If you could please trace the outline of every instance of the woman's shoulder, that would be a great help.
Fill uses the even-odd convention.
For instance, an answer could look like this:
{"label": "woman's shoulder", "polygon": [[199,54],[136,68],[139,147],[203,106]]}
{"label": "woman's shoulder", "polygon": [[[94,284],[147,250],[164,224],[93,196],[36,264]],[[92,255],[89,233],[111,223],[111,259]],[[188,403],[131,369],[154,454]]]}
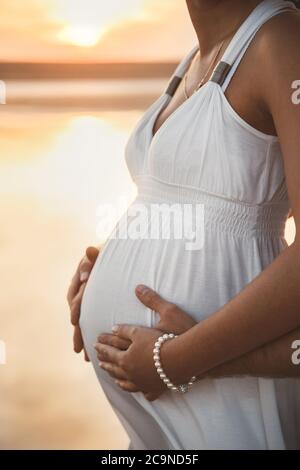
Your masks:
{"label": "woman's shoulder", "polygon": [[266,22],[257,33],[255,39],[255,43],[256,47],[252,48],[252,63],[255,63],[256,70],[259,70],[258,79],[256,86],[261,92],[265,96],[269,95],[269,99],[274,99],[274,95],[280,91],[289,95],[292,83],[296,80],[300,80],[300,9],[293,11],[287,11],[275,16]]}
{"label": "woman's shoulder", "polygon": [[262,59],[277,57],[284,53],[288,53],[290,55],[296,52],[300,52],[300,10],[293,10],[284,12],[280,14],[276,15],[265,23],[258,32],[256,36],[256,42],[258,46],[257,50]]}

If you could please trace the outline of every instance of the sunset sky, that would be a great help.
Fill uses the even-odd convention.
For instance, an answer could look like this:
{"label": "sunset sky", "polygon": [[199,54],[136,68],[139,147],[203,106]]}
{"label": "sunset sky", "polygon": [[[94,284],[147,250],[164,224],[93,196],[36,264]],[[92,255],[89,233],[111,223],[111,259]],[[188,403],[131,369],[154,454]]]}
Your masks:
{"label": "sunset sky", "polygon": [[0,0],[1,13],[0,20],[1,35],[0,50],[0,61],[110,61],[178,60],[197,40],[189,18],[185,0]]}

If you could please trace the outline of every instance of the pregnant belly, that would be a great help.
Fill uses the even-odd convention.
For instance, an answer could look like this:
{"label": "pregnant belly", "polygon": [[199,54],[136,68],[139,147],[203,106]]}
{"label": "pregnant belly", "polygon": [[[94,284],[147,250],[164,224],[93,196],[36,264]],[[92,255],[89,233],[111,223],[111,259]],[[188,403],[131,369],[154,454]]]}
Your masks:
{"label": "pregnant belly", "polygon": [[[261,400],[267,401],[270,415],[276,417],[277,408],[273,385],[255,378],[225,379],[219,381],[207,380],[198,382],[189,393],[181,397],[174,407],[174,397],[167,392],[162,398],[149,404],[141,393],[129,394],[120,390],[109,375],[98,366],[98,361],[93,346],[99,334],[110,331],[114,323],[125,323],[151,327],[158,319],[158,315],[142,304],[135,296],[135,287],[140,283],[145,284],[157,291],[162,297],[176,304],[199,321],[213,313],[235,295],[270,262],[280,248],[280,243],[259,242],[252,239],[242,239],[220,232],[208,232],[202,250],[187,251],[184,240],[124,239],[109,238],[100,254],[89,278],[82,302],[80,324],[86,348],[102,387],[109,401],[124,421],[131,425],[124,426],[132,439],[132,428],[148,443],[149,436],[160,436],[163,430],[172,442],[163,448],[193,449],[206,448],[209,441],[212,448],[264,448],[264,426],[261,414]],[[233,412],[238,406],[240,419]],[[268,253],[268,258],[263,259],[261,253]],[[267,243],[268,247],[262,247],[261,243]]]}
{"label": "pregnant belly", "polygon": [[[105,244],[95,264],[86,287],[81,308],[80,325],[87,348],[94,344],[99,334],[111,331],[112,326],[117,323],[125,323],[151,327],[158,321],[158,314],[145,307],[135,296],[135,289],[138,284],[144,284],[155,290],[164,298],[176,304],[199,321],[210,315],[227,302],[258,274],[263,266],[268,264],[272,259],[270,246],[262,247],[260,243],[251,238],[245,239],[234,238],[229,234],[217,231],[206,234],[203,248],[196,250],[187,250],[185,239],[152,239],[147,237],[136,239],[128,237],[123,239],[111,237]],[[270,254],[269,259],[263,260],[261,256],[263,252]],[[119,225],[126,221],[126,215],[120,220]],[[280,252],[280,242],[276,250]]]}
{"label": "pregnant belly", "polygon": [[132,240],[110,239],[106,243],[98,258],[88,281],[81,306],[80,326],[86,343],[90,345],[94,344],[98,335],[105,332],[110,332],[113,325],[117,323],[133,324],[150,327],[154,325],[158,319],[158,314],[143,305],[137,298],[135,294],[135,289],[138,284],[144,284],[155,290],[164,298],[175,303],[199,320],[213,307],[205,306],[205,299],[202,294],[205,290],[204,261],[199,255],[185,250],[181,240],[152,240],[148,239]]}
{"label": "pregnant belly", "polygon": [[138,301],[134,293],[136,285],[140,283],[152,284],[152,280],[149,266],[147,267],[147,256],[137,241],[123,240],[109,240],[98,258],[88,281],[84,295],[81,308],[80,325],[84,336],[88,336],[90,341],[94,341],[99,334],[105,332],[110,332],[113,325],[117,323],[129,323],[150,326],[152,321],[152,312]]}

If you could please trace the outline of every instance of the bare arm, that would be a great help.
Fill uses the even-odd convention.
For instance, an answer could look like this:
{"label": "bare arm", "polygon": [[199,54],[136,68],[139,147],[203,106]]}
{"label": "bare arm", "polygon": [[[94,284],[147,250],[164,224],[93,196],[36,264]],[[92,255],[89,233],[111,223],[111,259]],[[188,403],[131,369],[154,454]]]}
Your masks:
{"label": "bare arm", "polygon": [[[279,137],[284,158],[284,166],[290,201],[296,225],[296,238],[294,243],[289,247],[270,265],[235,297],[213,315],[195,326],[175,340],[165,345],[165,364],[170,377],[180,382],[195,374],[201,375],[221,364],[237,358],[295,330],[300,327],[300,246],[298,230],[300,214],[300,105],[292,102],[292,85],[300,76],[300,51],[297,45],[300,41],[300,19],[295,17],[286,25],[287,31],[274,32],[266,38],[261,51],[261,77],[260,86],[263,98],[272,116]],[[283,351],[290,351],[290,344],[288,347],[282,346],[282,354],[288,354]]]}
{"label": "bare arm", "polygon": [[239,376],[251,376],[271,378],[300,378],[300,328],[258,349],[244,355],[238,358],[223,364],[209,371],[206,375],[207,377],[216,378]]}
{"label": "bare arm", "polygon": [[[295,242],[281,253],[266,269],[225,305],[205,320],[191,327],[176,338],[165,343],[161,351],[161,359],[165,373],[174,384],[185,383],[194,375],[204,377],[209,375],[216,376],[250,375],[272,377],[300,377],[300,365],[296,365],[300,355],[296,352],[296,363],[292,363],[292,343],[300,340],[300,244],[298,230],[300,215],[300,105],[292,103],[293,83],[300,78],[300,14],[286,20],[285,25],[266,37],[260,46],[260,63],[256,64],[260,72],[257,86],[261,95],[261,99],[272,118],[278,134],[282,150],[289,198],[297,229]],[[118,386],[128,391],[145,391],[158,394],[165,389],[153,365],[153,345],[161,333],[156,329],[144,328],[133,325],[120,325],[108,341],[99,341],[97,348],[99,360],[106,362],[102,367],[114,377],[118,377],[118,371],[125,372],[127,379],[120,382]],[[178,307],[165,301],[161,306],[156,294],[148,291],[151,305],[139,296],[141,301],[161,315],[165,308],[165,316],[178,315]],[[115,338],[111,339],[115,335],[122,339],[130,339],[130,347],[125,351],[114,344]],[[173,317],[166,331],[171,332],[175,322]]]}

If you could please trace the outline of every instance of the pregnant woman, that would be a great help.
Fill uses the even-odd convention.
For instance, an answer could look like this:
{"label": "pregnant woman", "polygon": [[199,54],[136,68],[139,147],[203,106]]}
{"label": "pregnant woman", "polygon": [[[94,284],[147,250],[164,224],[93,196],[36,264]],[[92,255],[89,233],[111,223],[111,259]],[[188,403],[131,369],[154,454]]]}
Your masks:
{"label": "pregnant woman", "polygon": [[[293,2],[278,0],[251,1],[187,0],[187,5],[199,42],[178,65],[165,91],[145,113],[135,127],[126,146],[126,161],[138,191],[137,198],[121,219],[97,258],[88,280],[84,271],[79,291],[78,271],[69,292],[75,326],[76,349],[80,350],[81,333],[87,356],[91,359],[101,386],[129,436],[132,449],[280,449],[300,447],[300,367],[292,354],[300,339],[300,250],[298,238],[288,247],[284,238],[284,227],[291,208],[297,225],[300,218],[300,108],[296,81],[300,79],[300,15]],[[190,207],[188,226],[194,225],[199,244],[193,244],[187,237],[163,236],[168,217],[157,218],[149,210],[155,206],[167,207],[175,204],[177,208]],[[129,227],[137,217],[136,207],[145,209],[148,215],[138,238],[129,235]],[[162,332],[177,335],[155,345]],[[204,209],[204,218],[195,210],[197,206]],[[84,290],[78,326],[78,308]],[[190,381],[194,383],[187,387],[177,388]],[[150,236],[158,230],[160,237]]]}

